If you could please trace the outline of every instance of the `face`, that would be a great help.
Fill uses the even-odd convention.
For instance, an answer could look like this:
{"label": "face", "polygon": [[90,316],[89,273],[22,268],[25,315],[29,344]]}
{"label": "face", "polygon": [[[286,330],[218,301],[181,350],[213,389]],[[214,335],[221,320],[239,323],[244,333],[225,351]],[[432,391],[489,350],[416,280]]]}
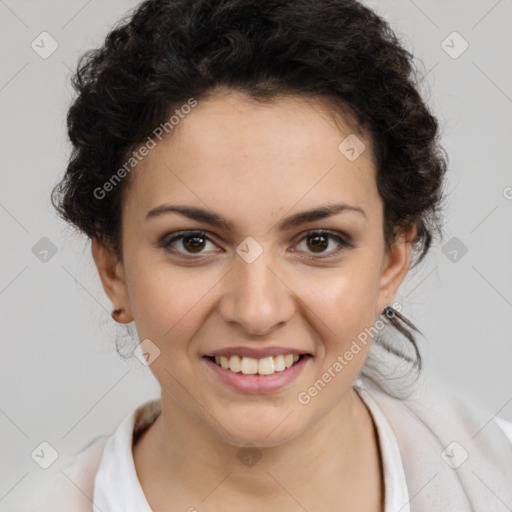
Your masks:
{"label": "face", "polygon": [[[360,350],[339,369],[340,359],[362,332],[372,327],[386,305],[390,304],[409,267],[410,237],[401,236],[388,252],[383,240],[383,204],[377,190],[370,140],[357,133],[366,148],[355,161],[339,150],[340,142],[355,132],[342,119],[334,120],[331,107],[322,101],[287,97],[272,104],[259,104],[236,92],[224,90],[201,102],[136,166],[125,194],[122,210],[122,265],[105,246],[93,241],[93,254],[104,287],[115,307],[125,307],[128,321],[134,320],[140,341],[148,339],[161,351],[149,366],[162,388],[162,399],[174,414],[232,444],[275,445],[294,438],[324,419],[346,397],[365,360],[371,343],[359,344]],[[291,359],[283,354],[302,355],[290,368],[267,375],[252,374],[257,367],[263,374]],[[226,354],[232,369],[222,368],[212,360],[215,354]],[[313,397],[308,391],[319,379],[326,384]],[[333,205],[331,212],[297,216]],[[254,356],[240,360],[243,372],[236,372],[237,356]],[[292,411],[293,421],[282,421]]]}

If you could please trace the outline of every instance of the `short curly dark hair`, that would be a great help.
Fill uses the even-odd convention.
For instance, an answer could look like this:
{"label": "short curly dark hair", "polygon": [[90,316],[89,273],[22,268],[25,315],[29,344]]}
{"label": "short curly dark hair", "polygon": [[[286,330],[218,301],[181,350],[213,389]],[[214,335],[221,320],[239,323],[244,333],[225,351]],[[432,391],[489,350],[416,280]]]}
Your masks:
{"label": "short curly dark hair", "polygon": [[[108,200],[97,198],[95,193],[160,124],[165,123],[169,115],[192,98],[205,100],[218,86],[227,86],[262,102],[288,95],[327,98],[335,111],[348,113],[371,138],[377,173],[377,187],[384,204],[384,238],[388,247],[402,229],[416,226],[413,255],[419,255],[413,266],[423,259],[436,235],[442,233],[441,219],[443,178],[447,167],[447,154],[439,144],[438,123],[425,104],[417,88],[417,71],[413,65],[413,55],[404,48],[386,21],[355,0],[145,0],[119,22],[107,36],[103,47],[87,51],[80,59],[72,84],[78,94],[68,111],[67,126],[73,150],[65,175],[52,192],[52,202],[61,216],[91,238],[95,237],[107,243],[122,262],[121,233],[122,192],[130,181],[126,178],[108,194]],[[392,316],[392,324],[413,343],[421,368],[421,359],[411,329],[419,331],[399,313]]]}

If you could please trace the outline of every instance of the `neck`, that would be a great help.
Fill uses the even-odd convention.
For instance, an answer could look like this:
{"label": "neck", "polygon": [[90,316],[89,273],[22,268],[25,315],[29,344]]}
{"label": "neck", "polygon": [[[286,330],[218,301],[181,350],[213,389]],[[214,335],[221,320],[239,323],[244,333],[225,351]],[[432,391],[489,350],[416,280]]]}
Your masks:
{"label": "neck", "polygon": [[[277,446],[261,448],[242,448],[223,441],[203,424],[184,414],[174,401],[163,393],[161,401],[162,413],[134,447],[134,459],[140,480],[151,507],[157,511],[159,503],[176,503],[177,495],[184,504],[195,503],[202,510],[216,510],[247,509],[245,505],[250,502],[255,510],[275,510],[292,505],[294,501],[307,510],[323,508],[366,510],[381,510],[383,493],[377,435],[369,412],[355,391],[351,388],[339,403],[313,426],[293,439]],[[374,493],[362,489],[375,489]]]}

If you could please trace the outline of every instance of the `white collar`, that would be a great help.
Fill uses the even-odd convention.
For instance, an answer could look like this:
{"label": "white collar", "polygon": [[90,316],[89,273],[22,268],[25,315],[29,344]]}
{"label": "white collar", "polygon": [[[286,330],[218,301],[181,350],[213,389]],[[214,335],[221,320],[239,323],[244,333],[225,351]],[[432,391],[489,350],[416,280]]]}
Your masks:
{"label": "white collar", "polygon": [[152,512],[136,473],[132,449],[133,434],[143,430],[155,420],[160,410],[160,399],[154,399],[143,403],[125,417],[114,433],[106,441],[103,453],[95,479],[93,501],[94,505],[93,512]]}
{"label": "white collar", "polygon": [[375,423],[377,431],[383,464],[384,481],[385,491],[385,499],[384,512],[410,512],[410,499],[401,455],[397,439],[394,432],[382,411],[373,398],[368,390],[364,388],[361,381],[357,380],[354,383],[354,388],[368,407]]}

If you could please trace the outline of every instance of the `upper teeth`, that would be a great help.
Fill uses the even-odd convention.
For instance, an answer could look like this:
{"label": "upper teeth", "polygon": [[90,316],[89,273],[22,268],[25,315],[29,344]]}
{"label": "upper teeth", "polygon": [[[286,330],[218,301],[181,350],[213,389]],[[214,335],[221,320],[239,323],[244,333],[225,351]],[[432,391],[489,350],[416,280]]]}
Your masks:
{"label": "upper teeth", "polygon": [[241,357],[237,355],[233,355],[229,357],[223,356],[215,356],[215,362],[223,368],[228,369],[234,372],[240,372],[244,374],[252,374],[269,375],[278,371],[282,371],[292,366],[299,359],[299,355],[294,354],[281,355],[271,356],[259,359],[248,357]]}

